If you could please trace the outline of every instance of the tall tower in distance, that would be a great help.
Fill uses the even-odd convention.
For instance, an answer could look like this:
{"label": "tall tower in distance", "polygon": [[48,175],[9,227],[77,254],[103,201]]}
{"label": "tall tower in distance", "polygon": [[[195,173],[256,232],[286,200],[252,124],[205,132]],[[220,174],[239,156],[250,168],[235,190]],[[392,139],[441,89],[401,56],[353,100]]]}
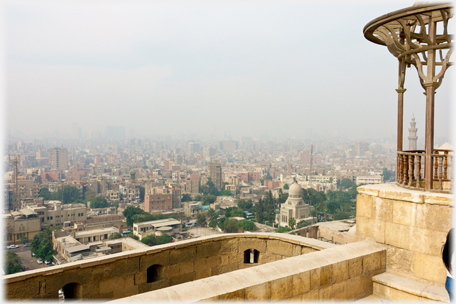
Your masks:
{"label": "tall tower in distance", "polygon": [[415,117],[413,115],[411,121],[411,126],[409,129],[409,134],[408,138],[409,142],[409,150],[417,150],[417,139],[418,139],[417,135],[417,131],[418,129],[416,127]]}
{"label": "tall tower in distance", "polygon": [[62,170],[68,169],[68,149],[54,148],[53,149],[49,149],[49,164],[51,169],[55,169],[59,170],[64,169]]}
{"label": "tall tower in distance", "polygon": [[222,183],[222,167],[220,163],[209,163],[208,166],[208,174],[215,186],[218,190],[223,190],[221,189]]}

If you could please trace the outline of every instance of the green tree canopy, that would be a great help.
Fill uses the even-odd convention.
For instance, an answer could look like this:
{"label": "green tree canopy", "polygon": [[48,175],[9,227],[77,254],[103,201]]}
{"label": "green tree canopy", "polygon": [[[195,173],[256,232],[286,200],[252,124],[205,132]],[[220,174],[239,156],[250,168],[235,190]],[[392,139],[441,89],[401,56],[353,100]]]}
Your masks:
{"label": "green tree canopy", "polygon": [[8,251],[6,257],[6,269],[5,273],[6,275],[16,273],[23,271],[23,270],[20,264],[20,259],[18,255],[14,252],[10,251]]}
{"label": "green tree canopy", "polygon": [[20,241],[24,244],[28,242],[28,240],[27,235],[26,237],[25,235],[21,237]]}
{"label": "green tree canopy", "polygon": [[291,231],[292,229],[287,226],[285,227],[279,227],[277,230],[278,233],[283,233]]}
{"label": "green tree canopy", "polygon": [[285,185],[284,183],[283,189],[288,190],[289,189],[289,185],[286,183]]}
{"label": "green tree canopy", "polygon": [[122,235],[120,233],[116,232],[116,233],[111,234],[108,239],[110,240],[122,238]]}
{"label": "green tree canopy", "polygon": [[225,227],[224,231],[228,233],[234,233],[238,232],[238,221],[235,219],[228,219],[227,221],[226,219]]}
{"label": "green tree canopy", "polygon": [[219,195],[222,196],[233,196],[234,194],[229,190],[224,190],[222,191],[221,191]]}
{"label": "green tree canopy", "polygon": [[231,208],[227,208],[225,212],[225,217],[229,218],[230,217],[244,217],[244,212],[241,208],[237,207],[229,207]]}
{"label": "green tree canopy", "polygon": [[90,207],[91,209],[98,208],[105,208],[109,206],[105,197],[103,196],[97,196],[90,199],[86,199],[84,202],[87,206],[89,201],[90,203]]}
{"label": "green tree canopy", "polygon": [[351,188],[354,184],[354,183],[351,179],[345,178],[340,181],[340,187],[343,189],[347,189]]}
{"label": "green tree canopy", "polygon": [[210,194],[208,195],[203,196],[202,201],[204,206],[205,205],[209,205],[215,202],[217,198],[216,197],[216,196]]}
{"label": "green tree canopy", "polygon": [[293,217],[291,217],[288,222],[289,227],[293,230],[295,229],[296,223],[296,219]]}
{"label": "green tree canopy", "polygon": [[53,251],[52,238],[52,233],[51,229],[47,228],[44,229],[39,233],[35,235],[31,243],[31,244],[30,248],[32,253],[33,253],[39,258],[46,260],[52,260],[54,255],[58,253],[54,249]]}
{"label": "green tree canopy", "polygon": [[141,241],[143,243],[150,246],[159,245],[168,243],[172,241],[172,237],[165,234],[160,236],[156,236],[154,233],[143,238]]}
{"label": "green tree canopy", "polygon": [[192,199],[190,195],[188,194],[184,194],[181,200],[181,202],[193,201],[192,200]]}
{"label": "green tree canopy", "polygon": [[206,227],[207,223],[206,219],[206,215],[203,213],[198,213],[197,216],[197,221],[198,225],[202,227]]}
{"label": "green tree canopy", "polygon": [[250,211],[250,210],[253,206],[252,200],[250,199],[246,201],[247,200],[240,199],[237,204],[239,208],[246,211]]}

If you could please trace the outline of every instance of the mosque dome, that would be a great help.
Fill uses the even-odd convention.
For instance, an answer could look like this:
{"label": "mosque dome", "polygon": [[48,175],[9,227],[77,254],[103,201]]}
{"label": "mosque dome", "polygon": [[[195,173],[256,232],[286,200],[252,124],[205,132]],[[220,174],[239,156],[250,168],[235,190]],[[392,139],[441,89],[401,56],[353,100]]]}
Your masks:
{"label": "mosque dome", "polygon": [[289,195],[294,196],[299,196],[300,198],[301,194],[301,186],[297,183],[296,182],[292,184],[289,189]]}

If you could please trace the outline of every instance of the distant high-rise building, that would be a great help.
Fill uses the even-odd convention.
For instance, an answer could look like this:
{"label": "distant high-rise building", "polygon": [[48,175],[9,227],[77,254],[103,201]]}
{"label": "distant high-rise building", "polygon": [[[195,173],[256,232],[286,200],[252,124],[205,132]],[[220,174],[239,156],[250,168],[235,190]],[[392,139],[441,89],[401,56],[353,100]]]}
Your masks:
{"label": "distant high-rise building", "polygon": [[54,149],[49,149],[49,164],[51,169],[63,170],[68,169],[68,151],[67,149],[59,148],[52,148]]}
{"label": "distant high-rise building", "polygon": [[194,142],[190,142],[189,144],[188,142],[188,151],[189,155],[194,155],[194,154],[199,152],[200,151],[200,147],[199,143]]}
{"label": "distant high-rise building", "polygon": [[409,134],[408,138],[409,142],[409,150],[417,150],[417,138],[418,140],[417,131],[418,130],[416,127],[415,117],[413,116],[412,115],[411,124],[411,128],[409,128]]}
{"label": "distant high-rise building", "polygon": [[224,141],[220,142],[220,150],[222,151],[231,153],[238,149],[238,144],[236,141],[230,140],[226,140],[228,141]]}
{"label": "distant high-rise building", "polygon": [[369,144],[363,141],[359,141],[355,143],[355,155],[358,156],[364,156],[364,153],[368,151],[369,151]]}
{"label": "distant high-rise building", "polygon": [[125,139],[125,127],[121,126],[107,126],[106,129],[106,136],[108,139],[112,139],[117,140]]}
{"label": "distant high-rise building", "polygon": [[208,166],[208,174],[215,186],[218,190],[221,190],[222,182],[222,167],[220,163],[209,163]]}

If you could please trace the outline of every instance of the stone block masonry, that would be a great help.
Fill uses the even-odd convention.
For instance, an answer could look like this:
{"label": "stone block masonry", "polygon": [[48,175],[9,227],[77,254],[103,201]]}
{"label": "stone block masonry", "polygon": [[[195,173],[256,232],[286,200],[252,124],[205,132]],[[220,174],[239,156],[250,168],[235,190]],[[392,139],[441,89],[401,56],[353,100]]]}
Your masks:
{"label": "stone block masonry", "polygon": [[[286,234],[264,233],[251,233],[247,234],[225,234],[209,236],[120,253],[84,261],[79,261],[50,268],[39,269],[5,276],[4,281],[7,299],[58,299],[58,290],[63,289],[66,299],[77,298],[88,300],[93,299],[114,300],[168,287],[193,281],[225,274],[241,269],[250,269],[255,266],[276,261],[282,261],[295,256],[304,255],[334,247],[335,245],[311,239]],[[256,289],[269,290],[266,286],[257,286],[241,294],[235,292],[229,297],[243,297],[247,294],[253,297],[257,294]],[[250,252],[258,251],[258,259],[252,263]],[[175,297],[175,293],[169,293],[170,300]],[[283,286],[284,282],[276,284]],[[278,274],[283,270],[277,269]]]}

